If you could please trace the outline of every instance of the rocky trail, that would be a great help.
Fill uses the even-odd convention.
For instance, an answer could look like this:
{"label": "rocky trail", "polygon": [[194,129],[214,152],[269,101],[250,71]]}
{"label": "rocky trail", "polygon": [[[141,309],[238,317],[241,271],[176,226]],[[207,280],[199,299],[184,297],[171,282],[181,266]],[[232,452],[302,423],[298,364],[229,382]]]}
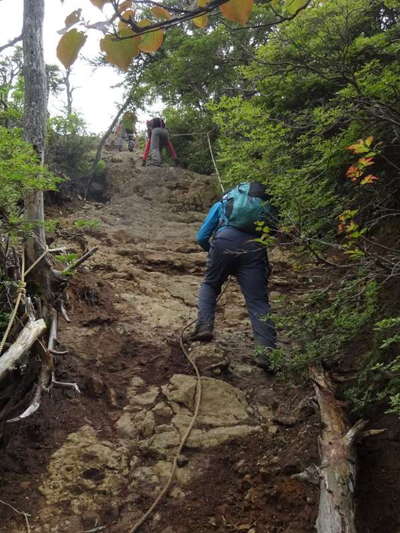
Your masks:
{"label": "rocky trail", "polygon": [[[80,202],[69,208],[53,209],[50,215],[62,222],[54,241],[79,254],[96,245],[99,249],[71,280],[68,307],[69,323],[61,319],[58,347],[69,351],[57,359],[57,379],[78,382],[81,394],[69,389],[52,389],[37,415],[13,427],[12,444],[6,448],[1,464],[0,498],[28,514],[31,533],[91,532],[128,533],[167,481],[177,446],[193,414],[196,379],[178,344],[183,326],[195,318],[197,291],[207,256],[194,244],[194,234],[214,196],[214,179],[177,168],[138,168],[135,153],[109,153],[110,201],[106,203]],[[253,342],[244,303],[235,283],[230,283],[222,297],[217,314],[215,341],[209,344],[193,343],[190,348],[203,376],[203,396],[199,417],[186,445],[171,490],[140,531],[147,533],[236,532],[259,533],[306,533],[314,530],[319,488],[294,476],[318,461],[319,417],[312,404],[312,389],[308,385],[284,382],[269,377],[252,363]],[[300,293],[308,281],[294,272],[289,261],[279,249],[270,253],[274,269],[270,287],[273,308],[283,304],[280,296]],[[0,504],[0,532],[21,533],[28,530],[23,516]],[[101,222],[84,231],[73,223],[78,219]]]}

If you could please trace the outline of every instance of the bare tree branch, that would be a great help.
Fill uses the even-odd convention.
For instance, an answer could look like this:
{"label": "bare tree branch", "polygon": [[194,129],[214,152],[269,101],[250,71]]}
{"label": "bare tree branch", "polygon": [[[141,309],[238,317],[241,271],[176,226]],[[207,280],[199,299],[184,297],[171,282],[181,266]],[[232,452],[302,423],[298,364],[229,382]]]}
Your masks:
{"label": "bare tree branch", "polygon": [[13,39],[4,45],[0,46],[0,53],[7,48],[14,46],[19,42],[22,41],[22,34],[19,35],[19,36]]}

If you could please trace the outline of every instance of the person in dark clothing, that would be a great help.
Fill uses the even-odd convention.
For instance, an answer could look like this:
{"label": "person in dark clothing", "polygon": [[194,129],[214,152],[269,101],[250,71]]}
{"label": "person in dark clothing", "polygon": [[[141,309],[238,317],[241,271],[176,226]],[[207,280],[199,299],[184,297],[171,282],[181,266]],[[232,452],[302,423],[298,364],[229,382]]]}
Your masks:
{"label": "person in dark clothing", "polygon": [[214,319],[217,299],[223,284],[231,274],[239,281],[240,288],[244,296],[252,327],[257,351],[255,362],[267,371],[271,369],[266,355],[268,350],[276,347],[276,332],[273,322],[268,316],[271,310],[268,299],[268,279],[270,271],[266,247],[255,241],[256,235],[239,229],[231,225],[224,216],[224,197],[211,207],[207,216],[199,230],[196,237],[197,242],[208,254],[206,272],[199,291],[198,300],[198,315],[196,327],[191,336],[191,340],[210,341],[213,337]]}
{"label": "person in dark clothing", "polygon": [[147,124],[148,139],[143,156],[143,165],[144,167],[150,154],[149,165],[154,166],[161,166],[162,159],[161,156],[161,152],[164,147],[168,149],[173,160],[177,163],[177,156],[174,148],[169,138],[168,130],[166,129],[164,121],[159,118],[152,118]]}

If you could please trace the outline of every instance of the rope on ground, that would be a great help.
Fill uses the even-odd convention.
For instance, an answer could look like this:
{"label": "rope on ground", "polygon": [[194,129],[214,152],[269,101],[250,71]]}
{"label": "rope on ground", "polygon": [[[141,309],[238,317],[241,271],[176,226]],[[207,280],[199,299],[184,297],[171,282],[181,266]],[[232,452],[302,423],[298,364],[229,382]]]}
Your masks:
{"label": "rope on ground", "polygon": [[23,251],[21,262],[21,279],[19,283],[18,282],[17,296],[15,304],[12,313],[11,313],[7,327],[0,344],[0,356],[3,350],[9,334],[13,325],[22,297],[25,295],[25,260],[24,253]]}
{"label": "rope on ground", "polygon": [[17,295],[16,301],[12,312],[10,316],[7,328],[4,334],[0,344],[0,356],[2,353],[9,334],[13,325],[17,312],[22,298],[26,293],[26,287],[25,278],[45,256],[48,254],[49,250],[47,246],[45,250],[25,272],[25,255],[23,251],[21,258],[21,279],[18,284]]}
{"label": "rope on ground", "polygon": [[[200,372],[194,360],[190,356],[184,344],[184,337],[185,331],[191,327],[197,320],[192,320],[182,328],[179,341],[180,341],[180,346],[186,358],[194,370],[196,377],[196,392],[194,413],[190,423],[186,430],[185,434],[182,438],[174,458],[170,475],[165,485],[153,503],[144,514],[136,523],[129,533],[135,533],[146,521],[151,515],[162,499],[167,493],[173,481],[178,464],[178,460],[197,419],[200,408],[202,396],[202,384]],[[229,279],[220,294],[216,302],[218,302],[228,287]]]}
{"label": "rope on ground", "polygon": [[134,526],[130,531],[130,533],[135,533],[144,523],[149,517],[168,491],[175,476],[175,474],[178,464],[178,460],[196,421],[200,408],[202,393],[202,389],[201,376],[198,368],[195,362],[191,359],[187,350],[184,344],[184,334],[187,329],[194,324],[195,320],[185,325],[181,332],[180,339],[180,346],[186,358],[189,362],[194,370],[197,378],[196,385],[196,394],[194,414],[189,425],[186,430],[185,434],[182,438],[174,458],[172,468],[167,482],[153,503],[138,522]]}

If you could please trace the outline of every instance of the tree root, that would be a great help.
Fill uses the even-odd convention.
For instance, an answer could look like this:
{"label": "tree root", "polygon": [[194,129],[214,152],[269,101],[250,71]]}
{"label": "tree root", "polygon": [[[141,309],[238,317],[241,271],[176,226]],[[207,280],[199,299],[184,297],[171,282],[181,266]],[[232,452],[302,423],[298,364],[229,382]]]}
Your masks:
{"label": "tree root", "polygon": [[0,499],[0,504],[2,504],[8,507],[14,511],[17,514],[24,516],[27,533],[30,533],[31,531],[29,520],[30,515],[28,513],[19,510],[10,504]]}

